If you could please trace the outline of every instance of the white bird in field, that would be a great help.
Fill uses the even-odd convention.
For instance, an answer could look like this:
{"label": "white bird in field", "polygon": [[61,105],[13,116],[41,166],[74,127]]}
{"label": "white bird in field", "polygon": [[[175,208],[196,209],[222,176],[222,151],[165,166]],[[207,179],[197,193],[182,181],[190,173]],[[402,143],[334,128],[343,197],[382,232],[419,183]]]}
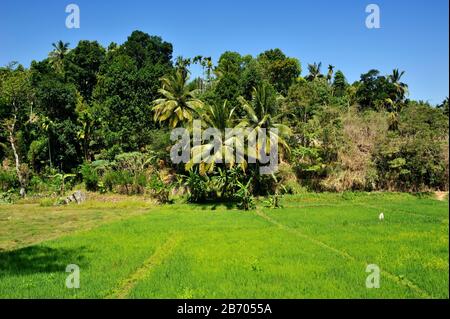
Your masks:
{"label": "white bird in field", "polygon": [[380,213],[379,218],[380,222],[382,220],[384,220],[384,213],[382,213],[384,212]]}

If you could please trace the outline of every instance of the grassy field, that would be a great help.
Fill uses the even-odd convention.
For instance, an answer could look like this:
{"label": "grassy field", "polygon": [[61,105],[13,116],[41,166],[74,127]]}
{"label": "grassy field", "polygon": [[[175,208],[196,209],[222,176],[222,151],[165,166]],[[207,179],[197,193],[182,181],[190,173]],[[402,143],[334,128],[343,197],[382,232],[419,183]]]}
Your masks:
{"label": "grassy field", "polygon": [[[422,198],[406,194],[375,194],[309,194],[285,197],[282,201],[283,209],[269,209],[260,203],[256,210],[245,212],[223,206],[178,204],[159,206],[135,198],[110,204],[94,200],[80,206],[56,207],[40,207],[36,204],[0,205],[0,298],[449,298],[449,222],[448,199],[441,201],[427,197]],[[77,264],[80,268],[81,281],[79,290],[65,288],[66,268],[67,264]],[[380,289],[368,289],[365,284],[367,264],[377,264],[381,270]],[[379,212],[385,212],[385,221],[378,220]]]}

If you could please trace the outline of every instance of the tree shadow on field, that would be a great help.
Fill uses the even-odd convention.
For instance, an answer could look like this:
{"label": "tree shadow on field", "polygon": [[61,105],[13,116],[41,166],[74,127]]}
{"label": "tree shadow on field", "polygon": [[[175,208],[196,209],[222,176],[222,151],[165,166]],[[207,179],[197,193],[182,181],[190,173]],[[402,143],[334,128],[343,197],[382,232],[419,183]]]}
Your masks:
{"label": "tree shadow on field", "polygon": [[68,264],[75,264],[80,267],[86,267],[86,260],[83,254],[86,250],[86,247],[70,248],[53,248],[39,245],[37,246],[32,246],[10,251],[0,251],[0,278],[4,276],[19,275],[38,273],[65,272]]}
{"label": "tree shadow on field", "polygon": [[215,211],[219,208],[224,208],[227,210],[232,210],[237,209],[237,205],[235,202],[227,200],[218,200],[216,201],[206,201],[202,203],[198,203],[192,204],[190,205],[196,207],[200,210],[204,211],[208,210]]}

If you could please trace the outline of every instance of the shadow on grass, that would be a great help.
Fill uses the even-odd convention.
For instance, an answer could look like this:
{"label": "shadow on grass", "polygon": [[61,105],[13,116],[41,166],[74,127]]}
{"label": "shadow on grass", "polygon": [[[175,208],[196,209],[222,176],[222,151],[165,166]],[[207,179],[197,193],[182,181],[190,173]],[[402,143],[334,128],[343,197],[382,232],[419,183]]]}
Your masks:
{"label": "shadow on grass", "polygon": [[2,276],[15,275],[22,275],[38,273],[65,272],[67,264],[75,264],[81,267],[86,267],[86,261],[83,254],[86,250],[85,247],[80,247],[71,249],[65,248],[52,248],[39,245],[37,246],[32,246],[10,251],[0,251],[0,279]]}
{"label": "shadow on grass", "polygon": [[194,203],[190,203],[188,204],[192,207],[198,208],[196,209],[204,211],[206,210],[210,210],[214,211],[218,209],[219,208],[224,208],[227,210],[236,210],[238,209],[237,204],[236,202],[223,199],[225,200],[216,200],[214,201],[210,200],[206,200],[203,202]]}

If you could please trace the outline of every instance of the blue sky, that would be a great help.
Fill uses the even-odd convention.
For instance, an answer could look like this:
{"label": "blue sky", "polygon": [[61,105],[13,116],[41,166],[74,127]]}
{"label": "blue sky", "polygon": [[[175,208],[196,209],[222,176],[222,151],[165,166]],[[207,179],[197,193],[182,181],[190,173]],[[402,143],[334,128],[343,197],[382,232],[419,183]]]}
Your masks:
{"label": "blue sky", "polygon": [[[208,0],[173,1],[129,0],[125,1],[109,0],[44,0],[40,1],[0,0],[0,66],[14,60],[28,66],[32,60],[44,59],[51,49],[51,43],[61,39],[74,45],[81,39],[96,40],[106,46],[111,42],[123,43],[132,31],[138,29],[153,35],[158,35],[174,45],[174,56],[181,55],[188,57],[197,55],[212,56],[215,60],[226,50],[255,55],[267,49],[278,47],[288,55],[300,59],[305,76],[307,63],[322,61],[325,70],[328,64],[332,64],[343,71],[350,83],[358,79],[360,74],[376,67],[383,73],[390,73],[394,67],[407,71],[403,80],[410,85],[410,98],[427,100],[434,104],[440,102],[448,95],[449,79],[449,35],[448,0],[333,0],[236,0],[220,1]],[[366,6],[371,3],[379,4],[381,12],[381,29],[369,29],[365,28]],[[81,29],[66,29],[65,24],[66,15],[65,6],[71,3],[79,5],[81,13]],[[193,69],[193,75],[200,71]]]}

